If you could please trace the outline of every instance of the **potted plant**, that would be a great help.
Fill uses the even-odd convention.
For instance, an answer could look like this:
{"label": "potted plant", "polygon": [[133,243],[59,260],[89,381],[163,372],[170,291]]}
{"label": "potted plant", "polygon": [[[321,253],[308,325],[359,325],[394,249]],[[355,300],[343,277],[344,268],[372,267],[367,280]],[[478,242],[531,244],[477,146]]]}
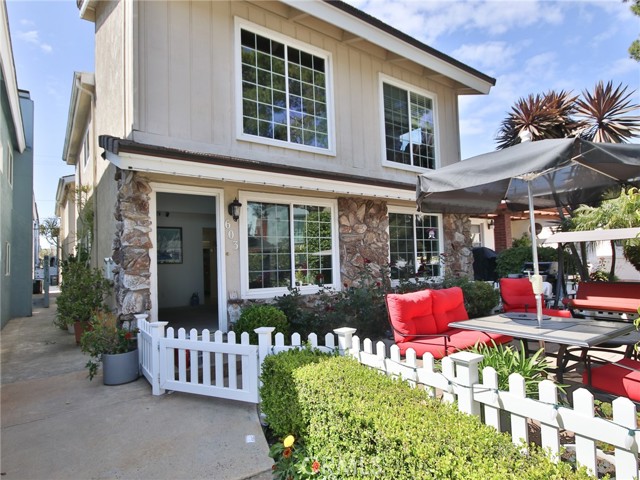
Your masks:
{"label": "potted plant", "polygon": [[103,277],[101,270],[96,268],[92,269],[88,263],[88,255],[80,253],[76,256],[72,256],[62,263],[63,279],[60,289],[60,293],[56,301],[57,309],[55,324],[61,328],[66,329],[70,324],[74,325],[74,329],[76,336],[76,344],[80,344],[80,338],[95,312],[106,308],[105,298],[111,291],[112,286],[110,281]]}
{"label": "potted plant", "polygon": [[99,311],[93,317],[90,323],[90,328],[83,333],[81,339],[81,350],[91,357],[86,366],[89,371],[89,377],[90,381],[97,373],[100,362],[102,362],[103,372],[103,384],[108,385],[117,385],[131,382],[137,379],[139,375],[139,366],[137,346],[137,328],[132,328],[131,322],[121,322],[114,313]]}

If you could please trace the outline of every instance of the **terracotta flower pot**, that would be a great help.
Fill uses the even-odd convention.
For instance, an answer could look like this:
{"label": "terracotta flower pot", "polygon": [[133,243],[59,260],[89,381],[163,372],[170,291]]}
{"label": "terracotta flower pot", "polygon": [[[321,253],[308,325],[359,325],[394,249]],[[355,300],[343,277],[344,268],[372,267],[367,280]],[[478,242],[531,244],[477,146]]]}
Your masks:
{"label": "terracotta flower pot", "polygon": [[77,321],[73,323],[74,327],[74,330],[76,345],[80,345],[80,340],[84,332],[92,329],[90,322],[86,321]]}

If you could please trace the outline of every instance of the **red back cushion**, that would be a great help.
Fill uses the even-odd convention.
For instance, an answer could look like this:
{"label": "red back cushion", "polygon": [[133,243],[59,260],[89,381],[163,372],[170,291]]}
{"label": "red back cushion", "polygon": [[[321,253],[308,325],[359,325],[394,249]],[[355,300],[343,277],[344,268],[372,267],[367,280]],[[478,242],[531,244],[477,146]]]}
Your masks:
{"label": "red back cushion", "polygon": [[437,327],[437,333],[441,333],[447,330],[450,322],[469,319],[467,312],[464,306],[464,299],[461,287],[452,287],[452,288],[437,290],[432,290],[431,294],[433,298],[433,313]]}
{"label": "red back cushion", "polygon": [[[432,309],[433,304],[430,290],[424,290],[403,294],[387,294],[386,299],[388,312],[390,321],[394,328],[394,336],[396,344],[413,340],[417,334],[433,334],[437,332]],[[398,332],[399,332],[406,336],[399,335]]]}
{"label": "red back cushion", "polygon": [[536,302],[531,283],[528,278],[519,278],[515,279],[503,278],[500,281],[500,292],[503,303],[503,308],[505,312],[516,310],[524,311],[526,307],[529,311],[536,312]]}

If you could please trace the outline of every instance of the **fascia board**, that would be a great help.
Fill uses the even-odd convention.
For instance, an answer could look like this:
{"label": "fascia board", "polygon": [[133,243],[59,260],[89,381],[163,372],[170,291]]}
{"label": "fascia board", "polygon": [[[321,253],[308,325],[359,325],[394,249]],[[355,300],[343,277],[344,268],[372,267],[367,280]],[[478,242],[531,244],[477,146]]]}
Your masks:
{"label": "fascia board", "polygon": [[386,32],[382,31],[347,13],[342,12],[324,1],[280,0],[285,4],[327,22],[416,63],[453,79],[481,94],[489,94],[492,84],[464,71],[448,62],[419,49]]}
{"label": "fascia board", "polygon": [[5,83],[16,136],[17,150],[21,153],[25,150],[26,144],[19,99],[15,67],[10,37],[6,3],[2,2],[0,9],[0,62]]}
{"label": "fascia board", "polygon": [[411,201],[415,202],[415,191],[325,179],[278,173],[265,174],[265,172],[217,165],[204,165],[193,162],[188,162],[147,155],[141,155],[123,152],[118,155],[106,150],[106,159],[120,169],[223,181],[254,185],[274,186],[312,192],[313,191],[349,195],[357,195]]}

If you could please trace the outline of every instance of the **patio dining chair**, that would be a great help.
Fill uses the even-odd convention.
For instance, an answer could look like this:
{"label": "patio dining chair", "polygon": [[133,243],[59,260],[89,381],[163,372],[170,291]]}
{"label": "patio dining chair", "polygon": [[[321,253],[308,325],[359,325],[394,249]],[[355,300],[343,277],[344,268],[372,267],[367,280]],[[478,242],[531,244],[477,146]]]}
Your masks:
{"label": "patio dining chair", "polygon": [[[504,312],[515,312],[536,313],[536,301],[532,285],[528,278],[501,278],[499,282],[500,284],[500,293],[502,300]],[[546,308],[542,308],[542,314],[557,317],[571,318],[572,314],[569,310],[565,310]]]}
{"label": "patio dining chair", "polygon": [[589,355],[586,362],[586,367],[582,377],[583,383],[587,386],[612,395],[626,397],[635,402],[640,402],[640,361],[628,358],[623,358],[615,362],[611,362],[600,358]]}

